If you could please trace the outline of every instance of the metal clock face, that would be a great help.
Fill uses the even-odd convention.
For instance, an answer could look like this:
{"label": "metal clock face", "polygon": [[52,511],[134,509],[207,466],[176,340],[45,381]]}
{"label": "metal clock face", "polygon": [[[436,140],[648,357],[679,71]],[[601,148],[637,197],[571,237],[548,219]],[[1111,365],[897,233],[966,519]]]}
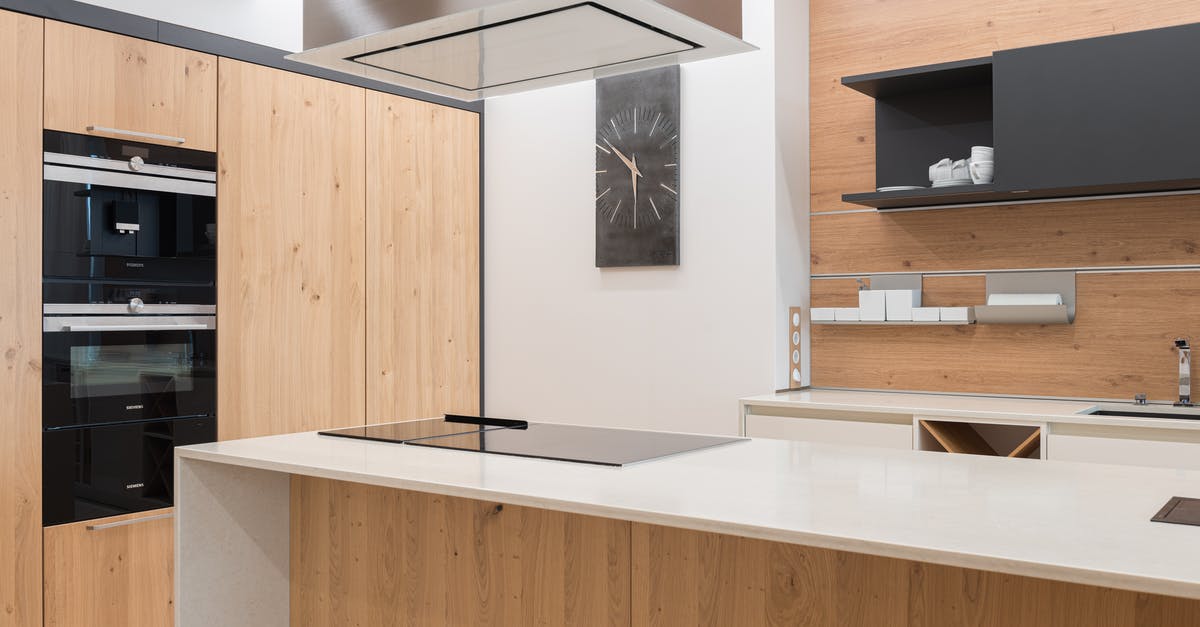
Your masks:
{"label": "metal clock face", "polygon": [[631,106],[604,120],[598,120],[596,151],[596,208],[598,221],[606,221],[611,225],[635,230],[654,227],[659,223],[675,221],[678,207],[679,175],[679,132],[677,122],[670,114],[660,108]]}

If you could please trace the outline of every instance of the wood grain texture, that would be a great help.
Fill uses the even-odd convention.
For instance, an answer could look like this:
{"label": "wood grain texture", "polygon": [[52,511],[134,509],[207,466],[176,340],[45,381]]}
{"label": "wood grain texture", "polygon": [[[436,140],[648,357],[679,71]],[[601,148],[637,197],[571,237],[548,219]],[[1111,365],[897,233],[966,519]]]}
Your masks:
{"label": "wood grain texture", "polygon": [[[210,151],[217,150],[217,58],[206,54],[47,19],[45,30],[45,128],[76,133],[121,137],[87,130],[90,125],[182,137],[186,140],[184,147]],[[170,141],[135,139],[142,142],[178,145]]]}
{"label": "wood grain texture", "polygon": [[5,155],[4,167],[0,168],[0,394],[4,399],[0,406],[0,627],[39,627],[42,623],[41,592],[42,562],[41,531],[41,285],[42,198],[41,165],[43,20],[0,10],[0,116],[0,154]]}
{"label": "wood grain texture", "polygon": [[699,625],[842,627],[943,627],[956,626],[991,627],[1181,627],[1195,625],[1200,618],[1200,602],[974,570],[634,523],[632,561],[634,598],[632,609],[634,627],[691,627]]}
{"label": "wood grain texture", "polygon": [[218,281],[219,353],[218,409],[221,440],[363,424],[365,420],[365,154],[364,89],[226,59],[221,59],[218,188]]}
{"label": "wood grain texture", "polygon": [[998,452],[991,447],[970,424],[959,422],[948,422],[920,420],[918,425],[928,433],[949,453],[983,455],[996,456]]}
{"label": "wood grain texture", "polygon": [[367,346],[367,418],[370,423],[433,417],[449,413],[474,414],[480,413],[480,213],[479,118],[477,114],[378,92],[367,93],[367,329],[371,340]]}
{"label": "wood grain texture", "polygon": [[510,625],[585,626],[629,624],[630,524],[626,522],[293,475],[291,538],[291,617],[293,626],[387,625],[450,626]]}
{"label": "wood grain texture", "polygon": [[173,624],[174,527],[172,519],[150,520],[112,528],[89,530],[88,526],[156,516],[165,512],[159,510],[50,527],[44,529],[45,557],[45,580],[44,584],[45,626],[50,627],[168,627]]}
{"label": "wood grain texture", "polygon": [[[902,390],[947,390],[970,392],[1129,399],[1141,391],[1156,399],[1177,398],[1177,357],[1171,341],[1178,336],[1200,337],[1200,319],[1193,313],[1200,310],[1200,272],[1159,272],[1155,273],[1101,273],[1077,275],[1077,313],[1074,325],[983,325],[932,327],[855,327],[815,324],[812,329],[813,385],[831,387],[863,387]],[[812,306],[837,306],[854,282],[845,280],[813,280]],[[952,305],[980,304],[984,295],[980,292],[977,300],[942,303]],[[926,277],[926,287],[951,278]]]}
{"label": "wood grain texture", "polygon": [[[840,201],[842,193],[874,190],[874,100],[839,84],[842,76],[985,56],[998,50],[1196,22],[1200,21],[1200,5],[1190,0],[1166,0],[1140,4],[1109,0],[1067,0],[1051,3],[1038,0],[1009,0],[993,3],[964,0],[817,0],[810,2],[811,194],[813,212],[860,208]],[[1126,201],[1104,201],[1106,205],[1122,206]]]}
{"label": "wood grain texture", "polygon": [[904,212],[838,213],[812,216],[812,273],[819,274],[977,270],[1012,268],[1126,266],[1200,264],[1200,221],[1193,218],[1200,209],[1200,196],[1168,196],[1106,201],[1089,201]]}

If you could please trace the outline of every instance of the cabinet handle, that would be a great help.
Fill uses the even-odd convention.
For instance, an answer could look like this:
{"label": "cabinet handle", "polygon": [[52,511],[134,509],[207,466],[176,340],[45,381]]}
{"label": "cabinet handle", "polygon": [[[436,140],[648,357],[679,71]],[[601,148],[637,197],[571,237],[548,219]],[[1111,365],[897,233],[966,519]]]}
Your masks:
{"label": "cabinet handle", "polygon": [[168,513],[131,519],[94,525],[89,525],[85,528],[89,531],[97,531],[136,524],[153,521],[173,518],[174,514],[172,511]]}
{"label": "cabinet handle", "polygon": [[173,142],[180,144],[185,144],[185,138],[160,134],[112,128],[94,125],[86,126],[86,130],[94,132],[101,132],[140,138],[150,139]]}

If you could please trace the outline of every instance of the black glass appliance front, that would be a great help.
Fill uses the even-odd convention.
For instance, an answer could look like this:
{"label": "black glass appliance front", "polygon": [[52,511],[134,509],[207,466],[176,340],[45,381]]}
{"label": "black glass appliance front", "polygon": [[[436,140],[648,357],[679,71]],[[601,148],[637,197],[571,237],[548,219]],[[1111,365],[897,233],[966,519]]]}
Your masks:
{"label": "black glass appliance front", "polygon": [[213,441],[216,437],[216,418],[185,418],[168,420],[136,422],[96,427],[50,430],[43,433],[43,524],[47,526],[167,507],[173,505],[173,447]]}
{"label": "black glass appliance front", "polygon": [[43,340],[43,426],[48,429],[166,418],[214,416],[216,407],[216,333],[214,316],[63,316],[45,318]]}
{"label": "black glass appliance front", "polygon": [[45,156],[43,194],[43,275],[49,277],[209,283],[215,279],[216,239],[216,178],[214,153],[45,130]]}

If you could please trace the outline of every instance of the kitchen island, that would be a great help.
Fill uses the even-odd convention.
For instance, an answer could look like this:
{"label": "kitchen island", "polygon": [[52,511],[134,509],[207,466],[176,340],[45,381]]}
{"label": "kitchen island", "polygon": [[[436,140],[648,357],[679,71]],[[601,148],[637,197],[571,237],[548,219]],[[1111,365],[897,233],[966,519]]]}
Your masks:
{"label": "kitchen island", "polygon": [[177,626],[404,625],[1179,625],[1200,625],[1200,527],[1149,522],[1172,496],[1200,496],[1200,472],[1191,471],[983,457],[775,440],[749,440],[619,468],[334,438],[305,433],[182,447],[176,452],[176,598]]}

